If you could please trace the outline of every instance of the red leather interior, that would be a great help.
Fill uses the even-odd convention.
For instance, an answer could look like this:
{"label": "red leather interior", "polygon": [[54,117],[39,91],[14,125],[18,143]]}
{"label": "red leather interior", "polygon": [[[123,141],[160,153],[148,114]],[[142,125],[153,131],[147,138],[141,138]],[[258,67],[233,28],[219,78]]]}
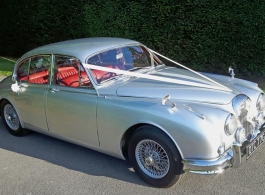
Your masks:
{"label": "red leather interior", "polygon": [[[78,74],[74,74],[74,75],[69,76],[61,80],[62,84],[63,85],[67,86],[78,87],[79,85],[79,83]],[[82,72],[81,75],[82,76],[81,79],[81,83],[88,82],[88,80],[90,84],[90,82],[87,76],[86,72]]]}
{"label": "red leather interior", "polygon": [[35,83],[44,84],[48,83],[48,70],[46,70],[32,74],[29,75],[29,82],[31,83]]}
{"label": "red leather interior", "polygon": [[[67,86],[75,87],[79,87],[79,79],[78,70],[74,67],[70,66],[72,67],[62,67],[58,68],[58,70],[57,77],[58,77],[60,81],[60,85]],[[87,86],[91,85],[90,82],[90,81],[86,73],[87,72],[81,72],[81,86]],[[57,84],[59,84],[58,82]]]}
{"label": "red leather interior", "polygon": [[18,80],[21,81],[26,81],[27,77],[28,76],[24,76],[22,77],[18,76]]}
{"label": "red leather interior", "polygon": [[[103,75],[109,72],[105,71],[99,70],[91,70],[92,74],[96,81],[97,80],[100,84],[100,80],[101,80]],[[118,65],[113,66],[111,65],[109,65],[104,67],[108,68],[123,69],[117,66]],[[108,78],[109,77],[105,78],[108,79]]]}
{"label": "red leather interior", "polygon": [[58,70],[58,75],[60,79],[63,79],[70,76],[75,75],[73,74],[78,74],[78,70],[76,68],[72,67],[59,67]]}
{"label": "red leather interior", "polygon": [[[58,69],[56,82],[59,78],[60,82],[60,85],[70,86],[74,87],[78,87],[79,85],[78,71],[75,67],[71,66],[68,66],[64,67],[59,67]],[[30,83],[47,84],[48,82],[48,70],[45,70],[40,72],[34,73],[29,75],[29,81]],[[97,70],[91,70],[92,73],[94,78],[100,83],[103,79],[109,79],[107,78],[111,76],[105,73],[109,73],[107,71]],[[90,82],[86,72],[82,72],[81,75],[81,83],[87,83],[84,85],[90,85]],[[107,68],[114,68],[112,65],[108,65]],[[115,65],[115,69],[123,69],[121,68]],[[19,79],[22,80],[26,80],[26,76]],[[103,74],[104,75],[106,74],[106,78],[102,78]]]}

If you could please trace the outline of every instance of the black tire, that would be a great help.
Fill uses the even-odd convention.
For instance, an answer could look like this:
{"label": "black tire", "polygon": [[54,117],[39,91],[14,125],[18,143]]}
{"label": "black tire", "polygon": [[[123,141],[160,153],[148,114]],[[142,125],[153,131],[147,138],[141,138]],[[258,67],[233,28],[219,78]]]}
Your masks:
{"label": "black tire", "polygon": [[167,188],[172,186],[176,184],[180,180],[183,168],[183,164],[181,161],[181,157],[175,145],[172,141],[166,134],[156,127],[150,126],[144,125],[146,126],[139,127],[133,134],[129,142],[128,149],[128,154],[129,160],[135,171],[139,176],[142,179],[147,183],[152,186],[162,188]]}
{"label": "black tire", "polygon": [[8,130],[12,135],[19,136],[23,136],[29,133],[29,130],[25,129],[23,129],[20,123],[19,117],[13,105],[9,102],[5,100],[1,103],[1,117],[3,121],[4,124]]}

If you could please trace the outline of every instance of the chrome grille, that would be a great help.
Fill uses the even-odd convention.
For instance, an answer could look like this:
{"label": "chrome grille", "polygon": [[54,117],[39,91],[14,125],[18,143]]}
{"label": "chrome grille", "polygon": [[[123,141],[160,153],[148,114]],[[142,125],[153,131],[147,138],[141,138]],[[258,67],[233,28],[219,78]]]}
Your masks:
{"label": "chrome grille", "polygon": [[232,105],[235,112],[237,116],[237,117],[241,123],[241,124],[245,130],[246,134],[246,138],[249,139],[250,139],[255,129],[254,125],[247,120],[248,115],[247,104],[250,103],[250,99],[245,95],[241,94],[237,96],[232,100]]}

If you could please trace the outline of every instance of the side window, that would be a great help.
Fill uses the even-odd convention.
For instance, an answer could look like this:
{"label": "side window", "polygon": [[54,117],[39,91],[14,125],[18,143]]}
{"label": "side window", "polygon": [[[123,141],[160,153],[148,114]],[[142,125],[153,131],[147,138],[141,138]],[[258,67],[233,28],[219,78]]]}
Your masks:
{"label": "side window", "polygon": [[44,84],[48,84],[49,76],[51,61],[51,56],[46,55],[43,55],[39,56],[35,56],[31,58],[29,74],[28,81],[29,83]]}
{"label": "side window", "polygon": [[84,68],[83,67],[76,58],[67,56],[55,56],[54,73],[54,79],[55,85],[65,86],[70,87],[90,87],[92,86],[88,76]]}
{"label": "side window", "polygon": [[20,82],[27,82],[28,78],[29,63],[30,59],[27,59],[25,60],[18,65],[17,74],[17,81]]}

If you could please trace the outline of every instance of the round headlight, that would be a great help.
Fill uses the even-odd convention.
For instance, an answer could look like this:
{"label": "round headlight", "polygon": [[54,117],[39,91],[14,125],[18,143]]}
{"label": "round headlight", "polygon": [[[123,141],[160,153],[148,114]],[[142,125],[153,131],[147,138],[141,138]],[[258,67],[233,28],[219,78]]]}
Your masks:
{"label": "round headlight", "polygon": [[225,130],[226,135],[231,135],[235,133],[238,127],[237,125],[237,121],[236,117],[232,114],[229,114],[226,119],[224,127],[224,132]]}
{"label": "round headlight", "polygon": [[241,144],[246,140],[246,133],[244,128],[239,128],[236,133],[235,137],[237,142]]}
{"label": "round headlight", "polygon": [[265,95],[261,93],[258,98],[256,106],[257,106],[258,111],[261,111],[265,110]]}

